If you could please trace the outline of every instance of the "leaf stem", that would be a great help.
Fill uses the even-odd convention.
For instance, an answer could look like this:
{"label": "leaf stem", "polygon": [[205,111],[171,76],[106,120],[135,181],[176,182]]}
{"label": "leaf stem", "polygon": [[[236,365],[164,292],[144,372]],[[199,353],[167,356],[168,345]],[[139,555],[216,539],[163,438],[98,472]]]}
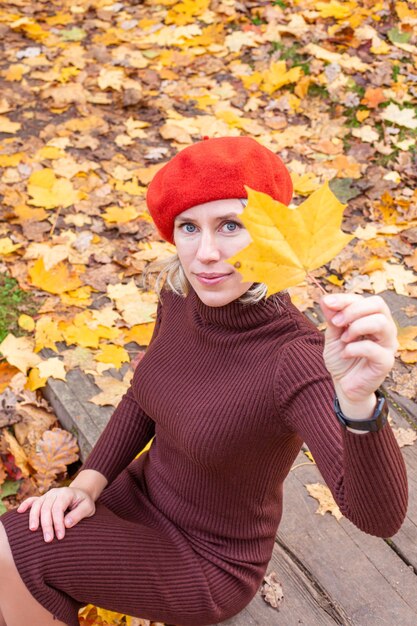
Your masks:
{"label": "leaf stem", "polygon": [[323,293],[323,294],[327,294],[326,290],[325,290],[319,282],[308,272],[307,271],[306,276],[309,278],[316,284]]}

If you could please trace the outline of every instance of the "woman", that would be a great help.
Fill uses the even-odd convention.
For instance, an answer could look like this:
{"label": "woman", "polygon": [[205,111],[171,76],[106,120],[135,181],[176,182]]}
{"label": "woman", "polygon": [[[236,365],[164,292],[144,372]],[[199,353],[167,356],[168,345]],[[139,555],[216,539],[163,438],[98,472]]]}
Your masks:
{"label": "woman", "polygon": [[[239,218],[246,185],[287,204],[292,194],[291,178],[280,158],[248,137],[209,139],[184,149],[157,173],[147,193],[148,207],[163,238],[176,244],[178,259],[169,265],[152,342],[134,374],[133,381],[87,461],[69,487],[54,489],[39,498],[30,498],[0,519],[0,609],[4,626],[78,625],[77,610],[87,603],[144,618],[188,626],[201,626],[222,621],[241,611],[256,593],[270,559],[282,509],[282,486],[303,441],[307,443],[343,514],[365,532],[385,537],[395,534],[404,519],[407,502],[407,484],[404,463],[386,417],[386,402],[378,389],[392,366],[397,343],[395,325],[383,299],[346,293],[324,296],[321,306],[328,325],[324,338],[292,304],[286,292],[265,299],[265,285],[246,283],[226,260],[249,243],[249,235]],[[151,450],[133,460],[154,434]]]}

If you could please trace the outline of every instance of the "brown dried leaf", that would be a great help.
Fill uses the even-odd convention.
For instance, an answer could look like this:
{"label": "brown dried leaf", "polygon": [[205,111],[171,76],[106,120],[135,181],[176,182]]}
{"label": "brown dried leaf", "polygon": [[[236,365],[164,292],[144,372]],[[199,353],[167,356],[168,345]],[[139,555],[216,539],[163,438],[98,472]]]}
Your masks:
{"label": "brown dried leaf", "polygon": [[337,520],[340,520],[343,516],[338,506],[334,500],[330,490],[326,485],[319,483],[314,483],[310,484],[306,484],[305,486],[310,496],[314,497],[319,502],[319,506],[316,513],[324,516],[326,512],[330,512]]}
{"label": "brown dried leaf", "polygon": [[48,489],[58,474],[65,472],[68,465],[78,460],[78,455],[79,449],[75,437],[65,430],[59,428],[55,428],[44,432],[42,438],[38,443],[36,453],[30,457],[31,463],[37,472],[35,476],[39,489],[43,493]]}
{"label": "brown dried leaf", "polygon": [[269,603],[273,607],[279,610],[284,598],[284,595],[282,585],[277,576],[276,571],[272,571],[267,575],[263,578],[263,584],[261,588],[261,594],[265,601]]}
{"label": "brown dried leaf", "polygon": [[404,428],[401,427],[397,428],[392,429],[397,442],[400,448],[409,445],[413,445],[415,440],[417,439],[417,432],[410,428]]}
{"label": "brown dried leaf", "polygon": [[14,428],[15,434],[18,441],[21,445],[29,444],[31,446],[35,446],[36,443],[40,438],[44,431],[49,430],[56,420],[55,415],[43,409],[30,404],[17,405],[17,413],[21,420]]}

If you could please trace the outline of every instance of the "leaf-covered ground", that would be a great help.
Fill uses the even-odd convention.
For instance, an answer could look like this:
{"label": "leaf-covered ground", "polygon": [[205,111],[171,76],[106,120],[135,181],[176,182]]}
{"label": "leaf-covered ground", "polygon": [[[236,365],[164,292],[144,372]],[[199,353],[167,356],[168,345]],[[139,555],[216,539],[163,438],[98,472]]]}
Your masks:
{"label": "leaf-covered ground", "polygon": [[[6,284],[28,295],[30,307],[10,299],[8,334],[1,339],[0,386],[0,498],[6,507],[65,478],[65,467],[76,459],[76,441],[60,429],[39,391],[50,377],[65,378],[67,371],[78,366],[92,375],[102,391],[94,402],[115,406],[128,385],[135,361],[149,341],[157,301],[152,289],[138,289],[143,270],[150,261],[172,253],[172,247],[159,240],[145,207],[146,186],[162,163],[179,150],[205,136],[250,135],[282,156],[293,175],[296,205],[327,180],[340,200],[347,203],[343,228],[355,237],[346,249],[314,275],[327,291],[345,289],[366,294],[394,291],[407,298],[403,311],[412,320],[417,314],[417,149],[417,2],[284,0],[249,2],[210,0],[115,2],[108,0],[67,0],[46,2],[11,0],[0,7],[0,273],[0,319]],[[417,325],[399,329],[400,349],[390,385],[397,393],[416,401]],[[320,295],[316,286],[305,283],[291,291],[300,310],[313,309]],[[123,369],[123,382],[109,378],[109,368]],[[91,608],[89,623],[102,623]]]}

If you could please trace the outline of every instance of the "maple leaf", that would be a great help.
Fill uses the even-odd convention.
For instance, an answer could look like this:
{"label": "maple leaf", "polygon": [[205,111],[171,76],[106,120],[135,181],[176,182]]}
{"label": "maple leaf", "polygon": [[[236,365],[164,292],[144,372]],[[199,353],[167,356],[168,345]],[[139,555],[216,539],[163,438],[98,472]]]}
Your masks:
{"label": "maple leaf", "polygon": [[265,194],[246,187],[248,194],[248,203],[240,217],[252,237],[252,243],[228,260],[242,275],[244,281],[263,282],[268,286],[268,295],[298,284],[304,280],[309,271],[317,268],[331,260],[353,237],[339,230],[344,207],[336,198],[326,183],[297,208],[292,209]]}

